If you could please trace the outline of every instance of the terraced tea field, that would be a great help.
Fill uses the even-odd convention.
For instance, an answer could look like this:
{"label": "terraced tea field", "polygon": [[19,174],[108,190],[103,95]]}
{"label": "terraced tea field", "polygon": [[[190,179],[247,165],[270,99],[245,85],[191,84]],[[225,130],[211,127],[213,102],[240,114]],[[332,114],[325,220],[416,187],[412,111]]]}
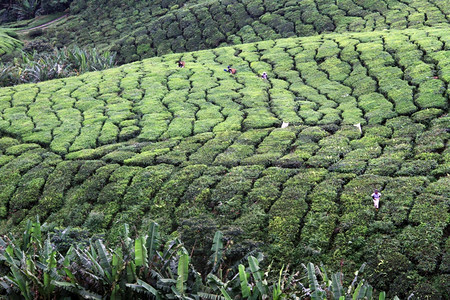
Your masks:
{"label": "terraced tea field", "polygon": [[[158,220],[165,232],[194,230],[196,223],[221,228],[234,238],[236,244],[249,245],[257,243],[277,262],[321,261],[336,268],[343,259],[345,270],[354,270],[363,262],[368,262],[370,278],[377,288],[401,296],[413,290],[419,295],[448,296],[450,277],[449,199],[450,187],[449,117],[450,37],[446,26],[432,29],[336,34],[284,39],[157,57],[101,72],[89,73],[78,77],[0,89],[0,202],[1,232],[22,228],[26,221],[37,214],[45,221],[67,226],[83,226],[94,232],[106,232],[108,240],[116,240],[123,222],[142,229],[152,220]],[[370,195],[375,187],[381,190],[381,207],[377,213],[374,209]],[[231,75],[223,70],[228,64],[237,69],[237,74]],[[186,68],[178,68],[175,62],[180,59],[186,62]],[[268,73],[268,81],[258,77],[264,71]],[[288,127],[280,128],[282,122],[290,122]]]}
{"label": "terraced tea field", "polygon": [[297,36],[308,36],[332,32],[342,33],[347,31],[360,32],[390,29],[424,28],[450,22],[450,6],[447,0],[343,0],[337,1],[323,0],[281,1],[265,0],[200,0],[194,1],[178,0],[134,1],[133,5],[128,5],[122,1],[106,1],[96,0],[88,4],[72,4],[72,12],[77,13],[63,25],[57,26],[53,30],[46,33],[47,37],[59,47],[75,44],[79,46],[94,46],[101,49],[108,48],[117,52],[122,62],[128,62],[163,54],[214,48],[218,46],[237,44]]}
{"label": "terraced tea field", "polygon": [[15,38],[14,39],[14,34],[12,33],[8,30],[1,28],[0,29],[0,57],[7,53],[8,53],[16,49],[16,48],[20,48],[21,44],[21,42]]}

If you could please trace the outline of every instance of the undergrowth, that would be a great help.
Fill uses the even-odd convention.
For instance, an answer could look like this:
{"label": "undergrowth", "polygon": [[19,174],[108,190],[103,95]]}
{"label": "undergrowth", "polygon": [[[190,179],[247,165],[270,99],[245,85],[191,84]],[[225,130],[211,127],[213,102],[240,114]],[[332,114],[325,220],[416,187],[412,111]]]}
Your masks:
{"label": "undergrowth", "polygon": [[5,64],[0,64],[0,86],[8,86],[26,83],[44,81],[59,78],[63,78],[82,74],[86,72],[104,70],[112,67],[116,65],[115,53],[107,52],[101,53],[95,49],[83,49],[75,46],[70,48],[56,49],[51,52],[38,53],[37,50],[31,53],[27,52],[22,52],[21,58]]}

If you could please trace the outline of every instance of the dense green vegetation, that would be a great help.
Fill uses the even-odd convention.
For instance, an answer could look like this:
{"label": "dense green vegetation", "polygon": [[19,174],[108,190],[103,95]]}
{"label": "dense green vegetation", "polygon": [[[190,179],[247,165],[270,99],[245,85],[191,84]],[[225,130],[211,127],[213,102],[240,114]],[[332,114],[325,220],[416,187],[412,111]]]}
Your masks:
{"label": "dense green vegetation", "polygon": [[0,4],[0,23],[11,21],[24,20],[29,20],[37,16],[52,14],[56,12],[60,12],[63,11],[69,7],[72,1],[73,0],[12,0],[10,1],[3,1]]}
{"label": "dense green vegetation", "polygon": [[22,47],[22,43],[17,39],[17,35],[12,31],[4,28],[0,28],[0,58],[5,54],[12,52],[17,49],[19,49]]}
{"label": "dense green vegetation", "polygon": [[118,52],[121,62],[128,62],[163,54],[198,50],[227,45],[298,36],[307,36],[333,32],[343,33],[349,31],[360,32],[390,29],[425,28],[449,22],[450,6],[447,1],[433,0],[366,0],[362,1],[350,0],[333,1],[325,0],[280,1],[266,0],[154,0],[133,1],[74,0],[71,6],[72,15],[67,22],[61,24],[46,32],[43,38],[59,47],[75,44],[82,46],[87,45],[101,49],[106,49]]}
{"label": "dense green vegetation", "polygon": [[[293,273],[283,268],[274,275],[270,265],[265,271],[259,264],[265,257],[260,253],[256,253],[254,257],[250,252],[235,263],[225,256],[231,252],[230,241],[225,244],[224,234],[218,230],[214,235],[209,258],[199,262],[204,265],[200,273],[191,262],[194,258],[178,238],[164,243],[160,239],[158,223],[151,223],[147,234],[134,239],[130,238],[129,226],[125,223],[121,237],[121,246],[114,249],[106,247],[101,239],[90,239],[88,243],[75,243],[66,248],[60,246],[69,241],[69,227],[60,232],[38,222],[28,222],[20,240],[11,235],[0,239],[0,259],[7,268],[7,275],[0,277],[0,284],[5,290],[9,298],[19,299],[71,299],[81,297],[85,299],[176,299],[193,300],[207,299],[228,300],[235,299],[276,300],[305,298],[315,300],[321,300],[325,298],[332,300],[370,300],[374,299],[385,300],[385,292],[376,292],[364,279],[358,278],[366,266],[363,264],[346,290],[343,286],[344,274],[338,272],[329,276],[324,266],[302,265],[306,276],[300,279],[299,272]],[[273,285],[269,283],[270,277],[276,277],[277,281]]]}
{"label": "dense green vegetation", "polygon": [[[156,0],[152,1],[60,0],[38,1],[24,0],[8,6],[6,13],[21,18],[64,10],[71,2],[70,17],[48,27],[20,34],[28,51],[39,51],[14,60],[12,51],[23,46],[11,29],[0,31],[0,58],[13,61],[0,72],[0,84],[34,82],[54,78],[58,80],[0,88],[0,234],[25,232],[23,242],[0,238],[0,258],[16,280],[1,277],[2,294],[19,292],[33,299],[38,295],[99,295],[144,292],[155,294],[146,284],[160,289],[160,297],[199,296],[198,292],[225,296],[222,285],[234,300],[241,293],[281,293],[278,271],[289,262],[291,270],[301,270],[301,264],[308,261],[348,274],[367,262],[366,277],[377,291],[386,290],[388,296],[405,298],[414,293],[416,299],[450,299],[450,123],[450,3],[446,0],[310,0],[294,1],[244,0]],[[251,265],[237,269],[239,259],[256,255],[256,251],[263,251],[276,272],[269,279],[270,285],[262,286],[261,275]],[[67,238],[72,230],[50,232],[51,242],[44,242],[37,225],[28,222],[37,216],[52,226],[81,227],[73,232],[84,241],[84,246],[67,250],[76,238]],[[304,295],[313,288],[335,295],[337,278],[318,284],[309,265],[310,290],[291,277],[290,295]],[[69,53],[65,46],[75,46],[117,51],[120,63],[138,61],[118,68],[68,78],[64,77],[112,66],[114,57],[78,50]],[[158,255],[130,246],[132,235],[134,245],[148,245],[147,235],[157,221],[160,225],[161,238],[174,248],[160,246]],[[211,247],[218,249],[217,229],[222,231],[226,250],[220,269],[210,265]],[[380,210],[375,210],[370,196],[374,189],[382,190]],[[162,276],[150,275],[152,257],[161,264]],[[38,20],[3,24],[11,28],[32,27]],[[86,244],[86,233],[104,237],[106,245],[99,241]],[[104,268],[117,270],[115,278],[101,275]],[[233,75],[223,70],[229,65],[238,71]],[[14,261],[7,256],[28,257],[26,261]],[[131,232],[123,235],[124,224],[128,224]],[[179,60],[185,61],[186,68],[176,67]],[[225,275],[233,262],[237,267]],[[98,262],[102,268],[89,269]],[[268,80],[259,77],[267,71]],[[2,21],[6,11],[0,10]]]}
{"label": "dense green vegetation", "polygon": [[[231,235],[243,254],[259,246],[279,265],[288,262],[297,266],[304,261],[322,262],[336,270],[342,261],[344,273],[352,271],[364,262],[368,263],[368,279],[380,290],[387,290],[389,295],[448,298],[450,272],[449,203],[450,185],[449,118],[450,36],[446,27],[323,35],[311,37],[282,39],[152,58],[105,71],[89,73],[76,77],[0,89],[0,200],[1,232],[22,230],[29,219],[38,214],[43,220],[65,226],[81,226],[95,233],[104,233],[110,242],[118,241],[124,222],[138,232],[145,232],[153,219],[160,223],[163,235],[181,235],[189,249],[199,247],[218,228]],[[375,187],[382,190],[381,207],[377,213],[374,209],[370,195]],[[233,76],[223,70],[228,64],[239,71]],[[181,58],[187,66],[180,69],[175,62]],[[269,74],[268,81],[258,77],[264,71]],[[281,122],[289,122],[288,128],[280,128]],[[360,123],[362,131],[353,125]]]}
{"label": "dense green vegetation", "polygon": [[116,65],[116,54],[108,52],[100,53],[95,49],[82,49],[78,47],[71,47],[69,48],[57,49],[52,52],[48,52],[38,53],[36,50],[30,54],[24,51],[21,52],[21,58],[15,58],[13,62],[0,63],[0,86],[10,86],[24,83],[37,82],[59,78],[64,78],[81,74],[86,72],[104,70],[112,67]]}

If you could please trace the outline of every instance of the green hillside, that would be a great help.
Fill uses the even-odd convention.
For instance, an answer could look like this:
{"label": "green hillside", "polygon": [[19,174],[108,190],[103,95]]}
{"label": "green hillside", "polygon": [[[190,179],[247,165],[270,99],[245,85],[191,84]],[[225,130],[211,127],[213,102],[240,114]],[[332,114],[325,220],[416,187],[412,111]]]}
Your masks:
{"label": "green hillside", "polygon": [[341,0],[337,1],[325,0],[282,0],[278,1],[268,0],[159,0],[131,1],[134,5],[128,5],[126,1],[91,1],[77,0],[72,3],[71,9],[73,16],[66,22],[46,32],[46,38],[59,47],[75,44],[79,46],[95,46],[102,49],[107,48],[118,52],[121,62],[128,62],[163,54],[214,48],[218,46],[237,44],[297,36],[308,36],[331,32],[362,32],[389,29],[422,28],[449,22],[450,8],[448,1],[436,0]]}
{"label": "green hillside", "polygon": [[[345,271],[354,271],[363,261],[369,264],[369,279],[377,289],[403,297],[413,292],[420,299],[448,298],[450,275],[450,185],[449,118],[450,44],[449,25],[430,28],[319,35],[311,37],[281,39],[151,58],[106,71],[90,73],[77,77],[0,89],[0,225],[2,233],[23,228],[27,220],[38,214],[45,221],[67,226],[82,226],[95,233],[105,232],[108,240],[115,241],[124,222],[140,231],[155,219],[167,235],[177,230],[181,236],[202,239],[202,229],[219,227],[244,249],[259,245],[277,263],[323,262],[335,269],[343,259]],[[374,210],[370,195],[376,187],[382,194],[380,211]],[[237,69],[236,76],[223,71],[228,64]],[[175,62],[181,58],[187,67],[180,70]],[[263,71],[269,74],[267,81],[258,77]],[[280,128],[283,122],[289,122],[288,128]],[[442,7],[442,1],[436,1],[436,7]]]}

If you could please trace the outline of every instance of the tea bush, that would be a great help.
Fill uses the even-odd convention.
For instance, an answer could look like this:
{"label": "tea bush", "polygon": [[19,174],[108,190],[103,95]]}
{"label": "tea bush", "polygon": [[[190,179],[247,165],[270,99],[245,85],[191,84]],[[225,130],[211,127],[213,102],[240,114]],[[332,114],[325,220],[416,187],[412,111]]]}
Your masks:
{"label": "tea bush", "polygon": [[[300,4],[289,1],[273,3],[269,1],[243,1],[239,0],[212,2],[192,1],[180,1],[170,8],[162,1],[141,1],[132,5],[123,2],[119,9],[115,6],[96,1],[73,1],[71,5],[72,18],[61,24],[57,24],[54,30],[46,32],[46,38],[57,45],[77,44],[83,46],[89,45],[118,52],[120,62],[129,62],[153,56],[177,52],[193,51],[225,45],[246,43],[298,36],[310,36],[324,33],[335,32],[341,33],[349,31],[359,32],[389,29],[424,28],[447,22],[445,9],[437,8],[434,2],[426,0],[414,0],[414,9],[410,9],[400,1],[395,1],[388,6],[384,3],[375,9],[379,4],[372,2],[362,4],[351,1],[336,4],[323,2],[305,1]],[[441,45],[430,39],[429,43],[436,49]],[[422,47],[429,47],[422,36]]]}
{"label": "tea bush", "polygon": [[[234,236],[241,246],[236,253],[259,245],[278,266],[288,261],[297,266],[306,258],[350,271],[365,261],[377,287],[406,298],[413,292],[424,296],[445,298],[448,254],[449,132],[447,80],[445,76],[447,28],[425,28],[408,30],[319,35],[311,37],[266,41],[188,53],[166,55],[98,72],[92,72],[73,77],[0,89],[0,232],[22,232],[29,218],[40,215],[43,221],[89,228],[112,242],[119,242],[123,223],[129,223],[132,233],[144,232],[153,219],[160,221],[162,236],[202,236],[196,229],[220,228]],[[370,196],[376,188],[382,192],[378,212]],[[328,26],[328,18],[316,18],[311,25]],[[237,14],[250,14],[240,5],[228,7]],[[267,12],[257,12],[268,26],[273,22]],[[341,31],[351,21],[343,19],[335,27]],[[346,9],[363,12],[368,3]],[[390,25],[401,26],[393,20],[402,14],[389,16]],[[237,69],[236,75],[225,72],[227,65]],[[179,69],[176,62],[181,59],[187,64]],[[301,4],[314,11],[311,1]],[[189,244],[198,254],[193,237]],[[386,6],[378,6],[380,17]],[[127,25],[126,18],[115,25]],[[259,78],[266,71],[269,79]],[[211,3],[209,10],[220,9]],[[220,22],[215,17],[207,22]]]}
{"label": "tea bush", "polygon": [[6,54],[10,53],[16,50],[21,48],[23,45],[21,41],[17,39],[17,34],[13,31],[4,28],[0,28],[0,57],[1,57]]}

